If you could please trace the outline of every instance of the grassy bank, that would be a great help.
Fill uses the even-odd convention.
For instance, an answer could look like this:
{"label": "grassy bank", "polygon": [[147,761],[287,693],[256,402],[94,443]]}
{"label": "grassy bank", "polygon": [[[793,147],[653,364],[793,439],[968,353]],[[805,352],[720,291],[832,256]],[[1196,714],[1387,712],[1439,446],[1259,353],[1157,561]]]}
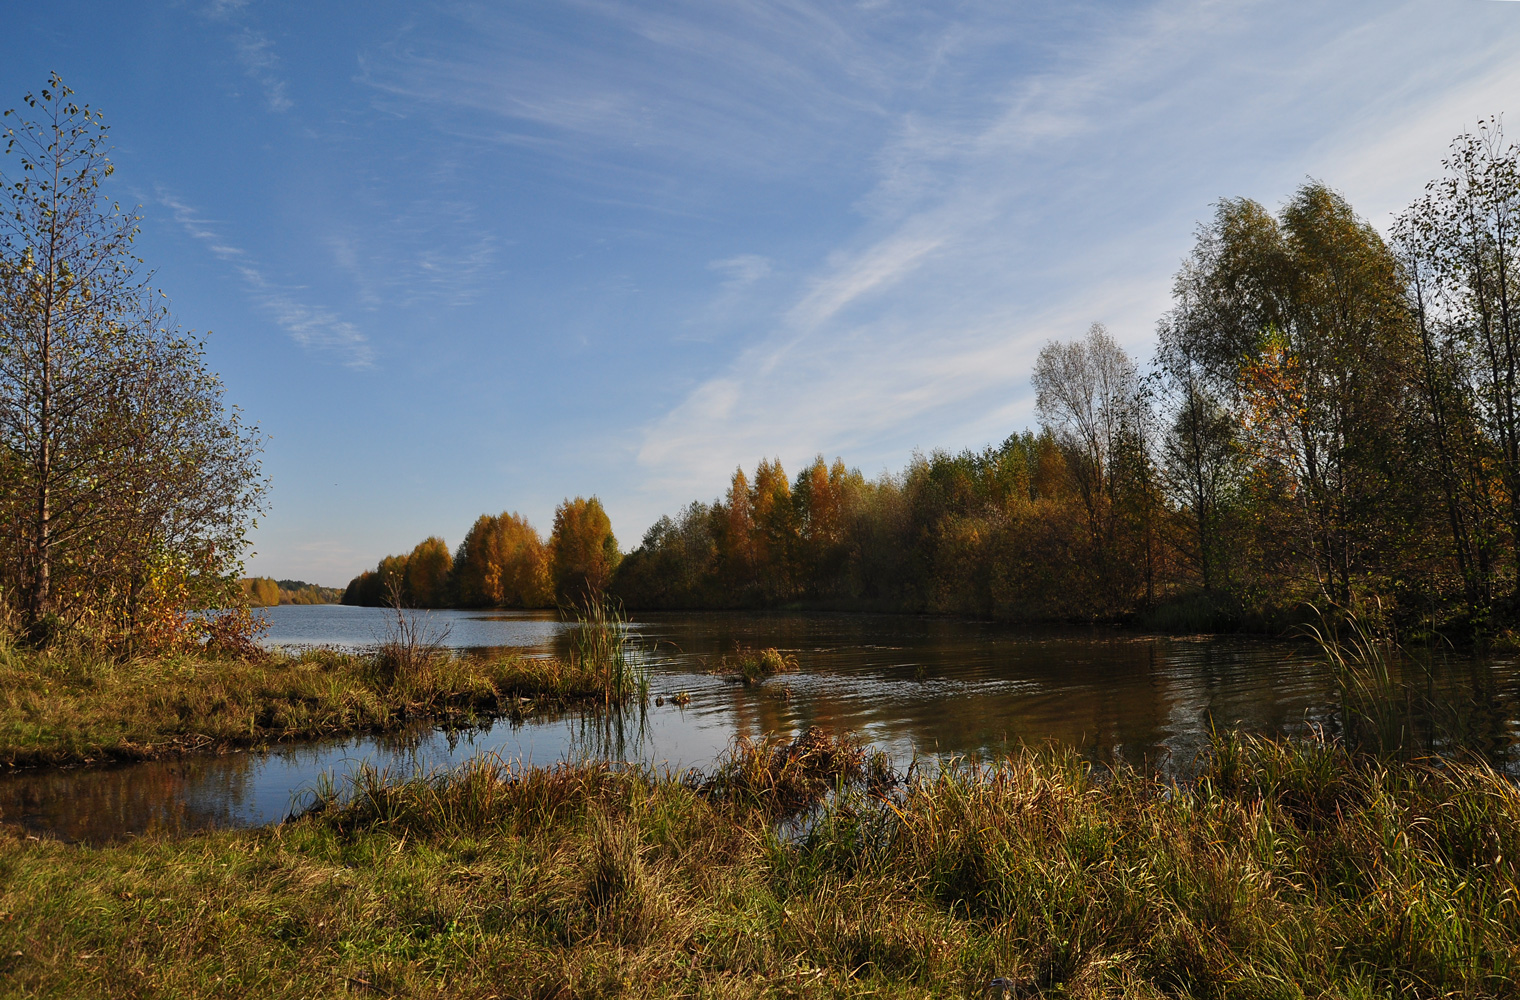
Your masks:
{"label": "grassy bank", "polygon": [[574,653],[568,659],[482,658],[456,655],[402,639],[367,657],[321,650],[248,659],[184,656],[118,661],[77,653],[0,652],[0,766],[88,763],[149,758],[393,728],[422,719],[444,720],[587,702],[620,702],[640,693],[632,667],[622,658]]}
{"label": "grassy bank", "polygon": [[[792,745],[743,746],[707,779],[656,778],[594,765],[523,771],[481,764],[442,780],[395,783],[363,777],[354,799],[274,830],[128,843],[103,850],[13,839],[0,845],[0,981],[19,994],[43,997],[257,996],[664,997],[987,996],[993,976],[1006,977],[1012,994],[1060,997],[1512,996],[1520,970],[1520,797],[1510,783],[1482,768],[1382,764],[1318,744],[1226,743],[1199,783],[1183,794],[1142,776],[1094,774],[1068,755],[1030,755],[895,786],[855,748],[815,736]],[[805,831],[778,838],[776,821],[803,809],[842,775],[856,779]]]}

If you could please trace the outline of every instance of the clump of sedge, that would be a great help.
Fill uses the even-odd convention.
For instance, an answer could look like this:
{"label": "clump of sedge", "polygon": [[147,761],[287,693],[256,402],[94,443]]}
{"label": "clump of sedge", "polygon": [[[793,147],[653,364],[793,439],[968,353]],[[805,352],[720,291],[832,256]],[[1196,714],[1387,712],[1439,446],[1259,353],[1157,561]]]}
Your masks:
{"label": "clump of sedge", "polygon": [[799,666],[796,655],[784,654],[774,647],[758,650],[740,647],[734,654],[722,657],[714,673],[726,676],[747,686],[760,683],[773,675],[798,672]]}

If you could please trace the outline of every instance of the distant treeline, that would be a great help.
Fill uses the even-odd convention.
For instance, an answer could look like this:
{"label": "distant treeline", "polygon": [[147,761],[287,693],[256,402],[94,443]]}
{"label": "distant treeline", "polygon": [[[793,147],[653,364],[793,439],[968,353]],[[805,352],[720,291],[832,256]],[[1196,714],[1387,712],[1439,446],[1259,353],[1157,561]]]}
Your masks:
{"label": "distant treeline", "polygon": [[335,604],[340,602],[343,592],[336,588],[328,588],[296,580],[276,580],[269,578],[244,578],[239,583],[250,607],[268,607],[283,604],[292,605]]}
{"label": "distant treeline", "polygon": [[[1340,196],[1319,183],[1306,183],[1277,215],[1248,199],[1221,200],[1180,271],[1147,376],[1099,325],[1078,340],[1045,346],[1032,373],[1040,425],[983,452],[918,456],[901,472],[873,480],[821,457],[790,480],[777,460],[761,462],[752,480],[739,469],[725,496],[659,520],[621,564],[606,530],[605,588],[632,608],[728,608],[791,605],[966,613],[1025,619],[1113,618],[1141,612],[1160,625],[1207,627],[1291,620],[1306,603],[1347,605],[1373,600],[1402,621],[1434,626],[1513,619],[1520,555],[1520,153],[1491,122],[1454,142],[1447,169],[1383,238]],[[513,606],[546,605],[584,544],[557,527],[547,547],[520,517],[481,518],[453,561],[437,538],[354,582],[345,597],[379,601],[382,578],[398,580],[408,599]],[[573,585],[594,589],[598,580],[583,574]]]}
{"label": "distant treeline", "polygon": [[563,502],[556,511],[552,534],[547,544],[523,516],[509,512],[479,517],[453,555],[443,540],[435,536],[421,542],[408,554],[385,557],[374,571],[366,571],[351,581],[341,597],[344,604],[376,606],[398,603],[411,607],[452,607],[539,608],[582,602],[587,595],[606,592],[622,557],[608,517],[598,498],[577,498]]}

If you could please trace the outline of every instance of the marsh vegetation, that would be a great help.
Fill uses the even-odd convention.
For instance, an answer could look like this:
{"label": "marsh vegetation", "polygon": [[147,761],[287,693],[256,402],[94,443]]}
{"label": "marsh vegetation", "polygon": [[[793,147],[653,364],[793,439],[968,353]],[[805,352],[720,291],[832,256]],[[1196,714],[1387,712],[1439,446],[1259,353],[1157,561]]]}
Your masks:
{"label": "marsh vegetation", "polygon": [[1059,997],[1508,996],[1520,972],[1520,797],[1510,781],[1479,765],[1386,762],[1330,743],[1221,739],[1197,780],[1181,788],[1124,768],[1107,772],[1057,749],[901,775],[874,766],[858,745],[808,733],[794,742],[742,744],[708,774],[666,775],[596,762],[527,769],[487,760],[432,778],[359,774],[345,796],[275,829],[177,839],[142,839],[103,849],[10,839],[0,851],[0,961],[11,986],[37,997],[426,995],[479,996],[984,996],[994,975],[1006,978],[1017,995]]}
{"label": "marsh vegetation", "polygon": [[291,654],[243,648],[229,655],[213,646],[193,653],[124,659],[90,652],[87,648],[36,650],[0,644],[0,766],[75,764],[147,759],[190,752],[212,752],[344,734],[392,730],[422,721],[457,722],[584,704],[619,705],[648,693],[642,671],[626,646],[626,625],[613,613],[594,611],[577,627],[577,641],[567,657],[469,653],[444,647],[441,633],[423,616],[398,609],[391,630],[372,652],[346,652],[318,648]]}
{"label": "marsh vegetation", "polygon": [[776,675],[797,672],[800,664],[794,654],[784,653],[774,647],[759,649],[739,647],[732,652],[720,656],[714,668],[715,673],[735,679],[747,685],[756,684]]}

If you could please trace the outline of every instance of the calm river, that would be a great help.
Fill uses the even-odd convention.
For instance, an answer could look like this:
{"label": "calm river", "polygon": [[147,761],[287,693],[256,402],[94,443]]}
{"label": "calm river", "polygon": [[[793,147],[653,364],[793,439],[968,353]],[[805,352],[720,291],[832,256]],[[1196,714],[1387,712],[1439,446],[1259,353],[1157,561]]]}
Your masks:
{"label": "calm river", "polygon": [[[710,764],[737,735],[791,734],[812,726],[858,732],[899,759],[988,754],[1016,744],[1054,742],[1078,747],[1093,759],[1185,771],[1206,745],[1211,725],[1268,734],[1301,733],[1313,725],[1336,731],[1334,680],[1308,647],[1250,638],[1167,638],[1100,628],[1034,630],[967,620],[905,616],[708,614],[674,613],[638,615],[632,625],[652,684],[647,708],[612,715],[576,713],[450,732],[426,728],[388,736],[327,741],[258,752],[91,769],[39,770],[0,777],[0,819],[71,840],[100,840],[149,830],[257,825],[282,820],[324,772],[338,778],[365,762],[401,775],[451,766],[482,752],[538,764],[582,756],[633,761],[679,771]],[[1464,733],[1464,743],[1512,772],[1520,772],[1520,669],[1513,659],[1446,658],[1421,677]],[[426,626],[459,649],[512,648],[533,656],[562,653],[573,627],[549,613],[429,612]],[[336,606],[267,608],[267,645],[365,647],[384,637],[388,611]],[[710,664],[737,646],[776,647],[797,657],[802,670],[748,689],[707,673]],[[684,707],[671,702],[679,691],[691,696]]]}

